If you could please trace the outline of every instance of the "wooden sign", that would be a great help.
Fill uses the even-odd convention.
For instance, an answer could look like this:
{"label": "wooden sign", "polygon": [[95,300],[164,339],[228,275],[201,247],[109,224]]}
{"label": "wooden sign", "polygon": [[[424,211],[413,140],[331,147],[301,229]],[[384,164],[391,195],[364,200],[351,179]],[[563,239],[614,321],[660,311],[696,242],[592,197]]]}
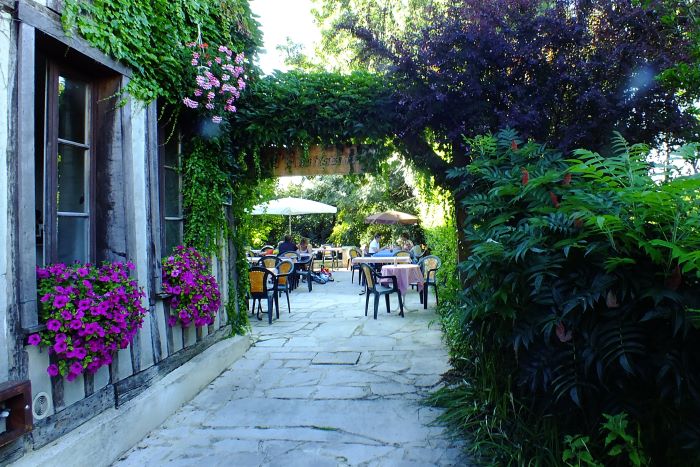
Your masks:
{"label": "wooden sign", "polygon": [[307,155],[301,148],[271,148],[263,152],[263,157],[273,159],[273,175],[277,177],[284,176],[307,176],[339,174],[344,175],[364,172],[359,160],[360,158],[374,152],[374,149],[357,145],[350,146],[311,146]]}

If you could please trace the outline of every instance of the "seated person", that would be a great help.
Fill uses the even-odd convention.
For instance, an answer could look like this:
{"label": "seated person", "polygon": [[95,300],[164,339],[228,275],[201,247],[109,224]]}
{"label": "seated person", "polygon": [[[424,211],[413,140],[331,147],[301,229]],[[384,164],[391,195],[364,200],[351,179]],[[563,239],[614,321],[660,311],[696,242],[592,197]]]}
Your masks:
{"label": "seated person", "polygon": [[381,234],[377,233],[378,234],[375,234],[369,246],[368,253],[371,255],[377,253],[380,249],[380,244]]}
{"label": "seated person", "polygon": [[401,250],[410,252],[411,250],[414,246],[413,242],[409,239],[406,233],[402,233],[398,241],[398,245]]}
{"label": "seated person", "polygon": [[313,250],[310,242],[308,238],[304,237],[303,236],[298,247],[297,252],[301,255],[313,255]]}
{"label": "seated person", "polygon": [[284,237],[284,241],[279,244],[278,249],[278,254],[280,254],[289,251],[295,251],[297,250],[297,246],[292,239],[291,235],[287,235]]}

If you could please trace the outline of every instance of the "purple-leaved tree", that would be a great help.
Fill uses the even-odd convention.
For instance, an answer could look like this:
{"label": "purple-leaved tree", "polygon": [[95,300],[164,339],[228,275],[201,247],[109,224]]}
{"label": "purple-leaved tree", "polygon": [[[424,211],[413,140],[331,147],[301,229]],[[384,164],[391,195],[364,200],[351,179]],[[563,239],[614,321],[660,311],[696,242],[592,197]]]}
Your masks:
{"label": "purple-leaved tree", "polygon": [[451,148],[458,159],[463,152],[461,135],[473,135],[512,126],[525,136],[565,150],[583,147],[598,149],[605,146],[616,129],[630,141],[652,143],[659,138],[680,138],[688,135],[695,122],[692,116],[682,111],[674,89],[664,88],[656,78],[657,74],[687,57],[688,45],[680,28],[663,24],[657,12],[657,2],[605,1],[470,0],[449,2],[449,6],[434,9],[424,27],[390,42],[377,40],[378,34],[347,18],[340,26],[362,39],[366,53],[390,63],[387,72],[395,86],[397,129],[398,138],[414,161],[438,174],[447,164],[436,157],[426,136]]}

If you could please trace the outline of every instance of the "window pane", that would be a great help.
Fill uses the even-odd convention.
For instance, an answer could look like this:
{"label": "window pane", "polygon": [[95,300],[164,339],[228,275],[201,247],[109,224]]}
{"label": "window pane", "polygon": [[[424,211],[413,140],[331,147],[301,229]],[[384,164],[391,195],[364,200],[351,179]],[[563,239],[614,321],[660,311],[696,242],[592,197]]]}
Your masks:
{"label": "window pane", "polygon": [[164,149],[164,165],[169,167],[173,167],[175,168],[179,167],[179,148],[178,135],[173,133],[165,144]]}
{"label": "window pane", "polygon": [[171,169],[164,169],[165,181],[165,194],[164,203],[165,217],[181,217],[180,196],[180,173]]}
{"label": "window pane", "polygon": [[87,143],[86,138],[86,122],[87,84],[64,76],[59,76],[59,85],[58,89],[59,97],[58,121],[59,125],[58,137],[63,139],[81,143]]}
{"label": "window pane", "polygon": [[87,190],[86,155],[87,151],[82,149],[63,144],[60,144],[58,148],[58,157],[57,170],[58,176],[57,197],[58,211],[63,212],[72,212],[87,213],[87,202],[86,198]]}
{"label": "window pane", "polygon": [[165,241],[163,255],[167,255],[171,254],[175,247],[183,243],[183,220],[165,220]]}
{"label": "window pane", "polygon": [[87,250],[88,228],[88,219],[85,217],[67,217],[59,216],[58,221],[57,244],[58,262],[71,263],[74,261],[87,262],[88,258]]}

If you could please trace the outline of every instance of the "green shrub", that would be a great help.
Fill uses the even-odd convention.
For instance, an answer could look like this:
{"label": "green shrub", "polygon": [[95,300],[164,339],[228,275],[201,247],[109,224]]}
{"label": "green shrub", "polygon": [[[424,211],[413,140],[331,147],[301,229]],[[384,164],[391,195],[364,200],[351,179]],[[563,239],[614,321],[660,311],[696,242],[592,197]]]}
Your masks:
{"label": "green shrub", "polygon": [[[459,179],[468,194],[460,206],[468,212],[464,232],[472,255],[460,266],[469,281],[461,306],[454,306],[446,319],[462,323],[461,338],[476,354],[464,356],[476,366],[467,375],[484,377],[483,365],[493,365],[491,394],[486,384],[475,383],[492,408],[512,397],[511,408],[503,407],[499,419],[518,413],[522,420],[553,420],[552,426],[538,436],[553,450],[559,449],[555,440],[567,434],[588,436],[597,447],[604,446],[598,430],[605,414],[629,413],[630,421],[640,429],[640,440],[653,464],[696,464],[700,450],[700,401],[699,397],[700,359],[698,316],[700,309],[700,177],[683,177],[660,183],[650,177],[646,146],[627,144],[618,134],[609,157],[579,149],[572,160],[533,142],[522,143],[514,130],[503,130],[496,136],[470,138],[473,161],[468,167],[452,170],[449,176]],[[507,435],[503,442],[521,446],[520,456],[536,455],[534,449]],[[606,465],[626,465],[621,457]]]}

